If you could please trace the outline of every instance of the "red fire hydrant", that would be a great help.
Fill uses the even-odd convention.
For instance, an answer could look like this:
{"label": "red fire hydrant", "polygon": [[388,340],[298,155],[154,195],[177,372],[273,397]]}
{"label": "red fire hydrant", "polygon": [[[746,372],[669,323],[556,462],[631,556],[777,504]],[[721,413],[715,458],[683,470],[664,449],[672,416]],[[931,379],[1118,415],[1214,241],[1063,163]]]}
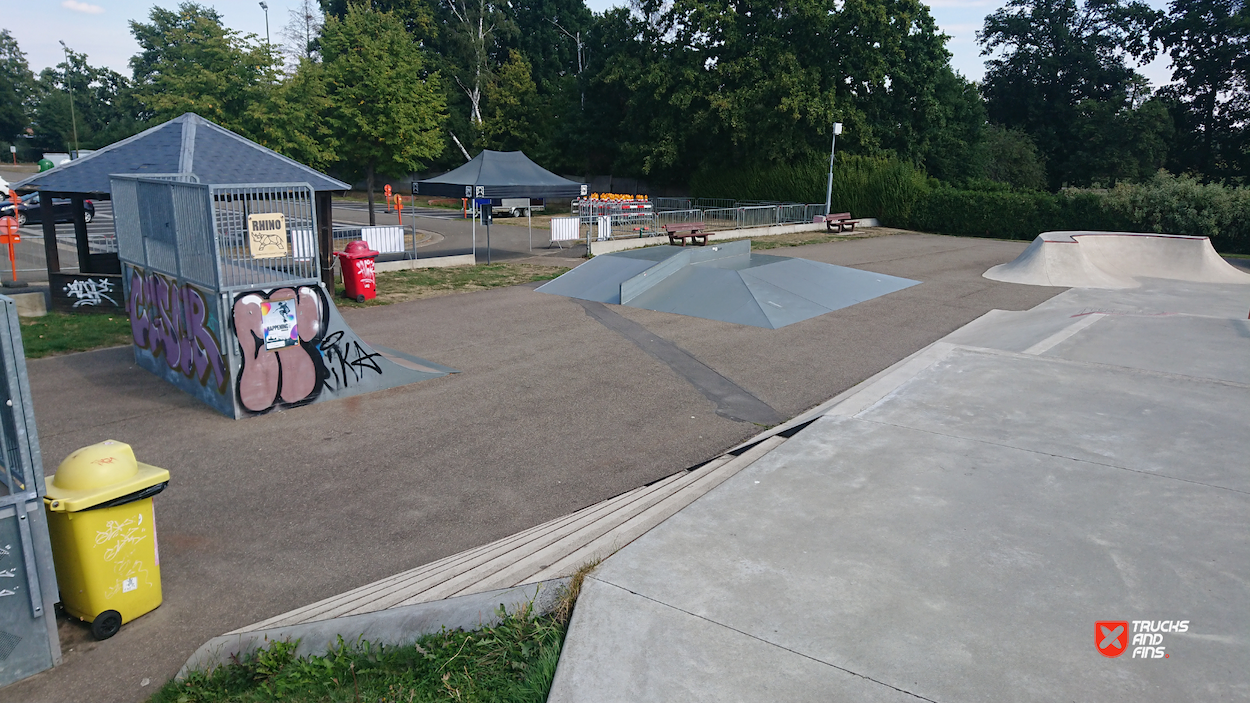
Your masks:
{"label": "red fire hydrant", "polygon": [[357,240],[348,244],[343,252],[335,252],[335,256],[338,257],[343,278],[346,297],[362,302],[376,298],[376,284],[375,259],[379,252],[370,249],[364,241]]}

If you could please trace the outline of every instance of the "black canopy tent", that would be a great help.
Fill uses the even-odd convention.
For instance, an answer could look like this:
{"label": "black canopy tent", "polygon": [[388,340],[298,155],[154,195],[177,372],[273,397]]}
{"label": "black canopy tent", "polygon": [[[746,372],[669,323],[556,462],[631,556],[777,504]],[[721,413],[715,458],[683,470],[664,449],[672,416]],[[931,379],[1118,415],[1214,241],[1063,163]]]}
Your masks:
{"label": "black canopy tent", "polygon": [[431,179],[413,182],[412,195],[426,195],[461,198],[573,198],[588,195],[587,185],[567,179],[550,172],[533,162],[522,151],[504,152],[484,150],[469,162],[449,172]]}
{"label": "black canopy tent", "polygon": [[[529,198],[574,198],[588,195],[588,186],[559,176],[539,166],[520,151],[506,152],[484,150],[466,164],[435,178],[413,182],[411,194],[476,199]],[[489,217],[487,223],[487,262],[491,260]],[[474,253],[476,248],[474,235]]]}
{"label": "black canopy tent", "polygon": [[[64,287],[75,279],[91,278],[98,282],[121,274],[117,252],[90,253],[83,202],[87,197],[110,198],[110,174],[127,174],[186,177],[206,184],[308,183],[314,191],[322,279],[333,287],[331,193],[349,190],[350,186],[260,145],[190,112],[79,158],[14,184],[15,191],[39,191],[46,258],[53,307],[65,309],[80,301],[68,299]],[[79,274],[61,273],[51,198],[70,198],[79,260]],[[118,307],[124,307],[124,301],[114,301]]]}

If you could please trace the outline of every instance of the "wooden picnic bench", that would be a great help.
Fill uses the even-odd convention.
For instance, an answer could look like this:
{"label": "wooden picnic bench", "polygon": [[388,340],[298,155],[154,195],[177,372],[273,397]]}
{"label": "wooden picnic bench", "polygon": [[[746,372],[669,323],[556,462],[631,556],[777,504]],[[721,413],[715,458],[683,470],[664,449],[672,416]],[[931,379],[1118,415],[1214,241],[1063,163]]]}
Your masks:
{"label": "wooden picnic bench", "polygon": [[706,245],[708,234],[705,230],[705,224],[702,222],[687,222],[689,223],[665,224],[664,228],[670,239],[670,244],[677,245],[680,239],[680,246],[685,246],[687,239],[691,239],[695,245]]}
{"label": "wooden picnic bench", "polygon": [[[849,231],[854,231],[854,226],[860,222],[856,219],[852,219],[849,212],[830,214],[823,217],[825,223],[828,231],[835,231],[835,225],[837,233],[842,233],[845,229]],[[818,222],[822,216],[817,216]]]}

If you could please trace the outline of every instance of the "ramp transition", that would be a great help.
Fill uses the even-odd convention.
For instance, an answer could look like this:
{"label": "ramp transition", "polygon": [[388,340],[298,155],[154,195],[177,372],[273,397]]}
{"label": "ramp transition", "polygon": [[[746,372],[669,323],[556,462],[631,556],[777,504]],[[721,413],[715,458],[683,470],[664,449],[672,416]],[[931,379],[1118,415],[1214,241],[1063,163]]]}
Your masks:
{"label": "ramp transition", "polygon": [[992,280],[1030,285],[1114,289],[1136,288],[1141,284],[1135,279],[1142,277],[1213,283],[1233,283],[1250,284],[1250,275],[1237,270],[1216,253],[1207,237],[1142,233],[1085,231],[1042,232],[1015,261],[989,268],[982,276]]}
{"label": "ramp transition", "polygon": [[802,259],[752,253],[749,239],[699,248],[660,246],[598,256],[536,289],[541,292],[765,328],[775,329],[916,285],[917,281]]}

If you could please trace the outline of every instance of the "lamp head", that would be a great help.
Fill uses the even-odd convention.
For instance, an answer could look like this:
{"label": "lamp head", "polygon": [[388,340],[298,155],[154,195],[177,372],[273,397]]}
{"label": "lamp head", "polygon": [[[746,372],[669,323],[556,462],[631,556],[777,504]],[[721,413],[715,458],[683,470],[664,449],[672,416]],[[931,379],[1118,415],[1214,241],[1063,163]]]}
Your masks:
{"label": "lamp head", "polygon": [[268,8],[267,3],[262,1],[260,2],[259,3],[260,7],[267,12]]}
{"label": "lamp head", "polygon": [[843,130],[843,123],[839,122],[835,122],[833,126],[833,134],[836,136],[842,134]]}

